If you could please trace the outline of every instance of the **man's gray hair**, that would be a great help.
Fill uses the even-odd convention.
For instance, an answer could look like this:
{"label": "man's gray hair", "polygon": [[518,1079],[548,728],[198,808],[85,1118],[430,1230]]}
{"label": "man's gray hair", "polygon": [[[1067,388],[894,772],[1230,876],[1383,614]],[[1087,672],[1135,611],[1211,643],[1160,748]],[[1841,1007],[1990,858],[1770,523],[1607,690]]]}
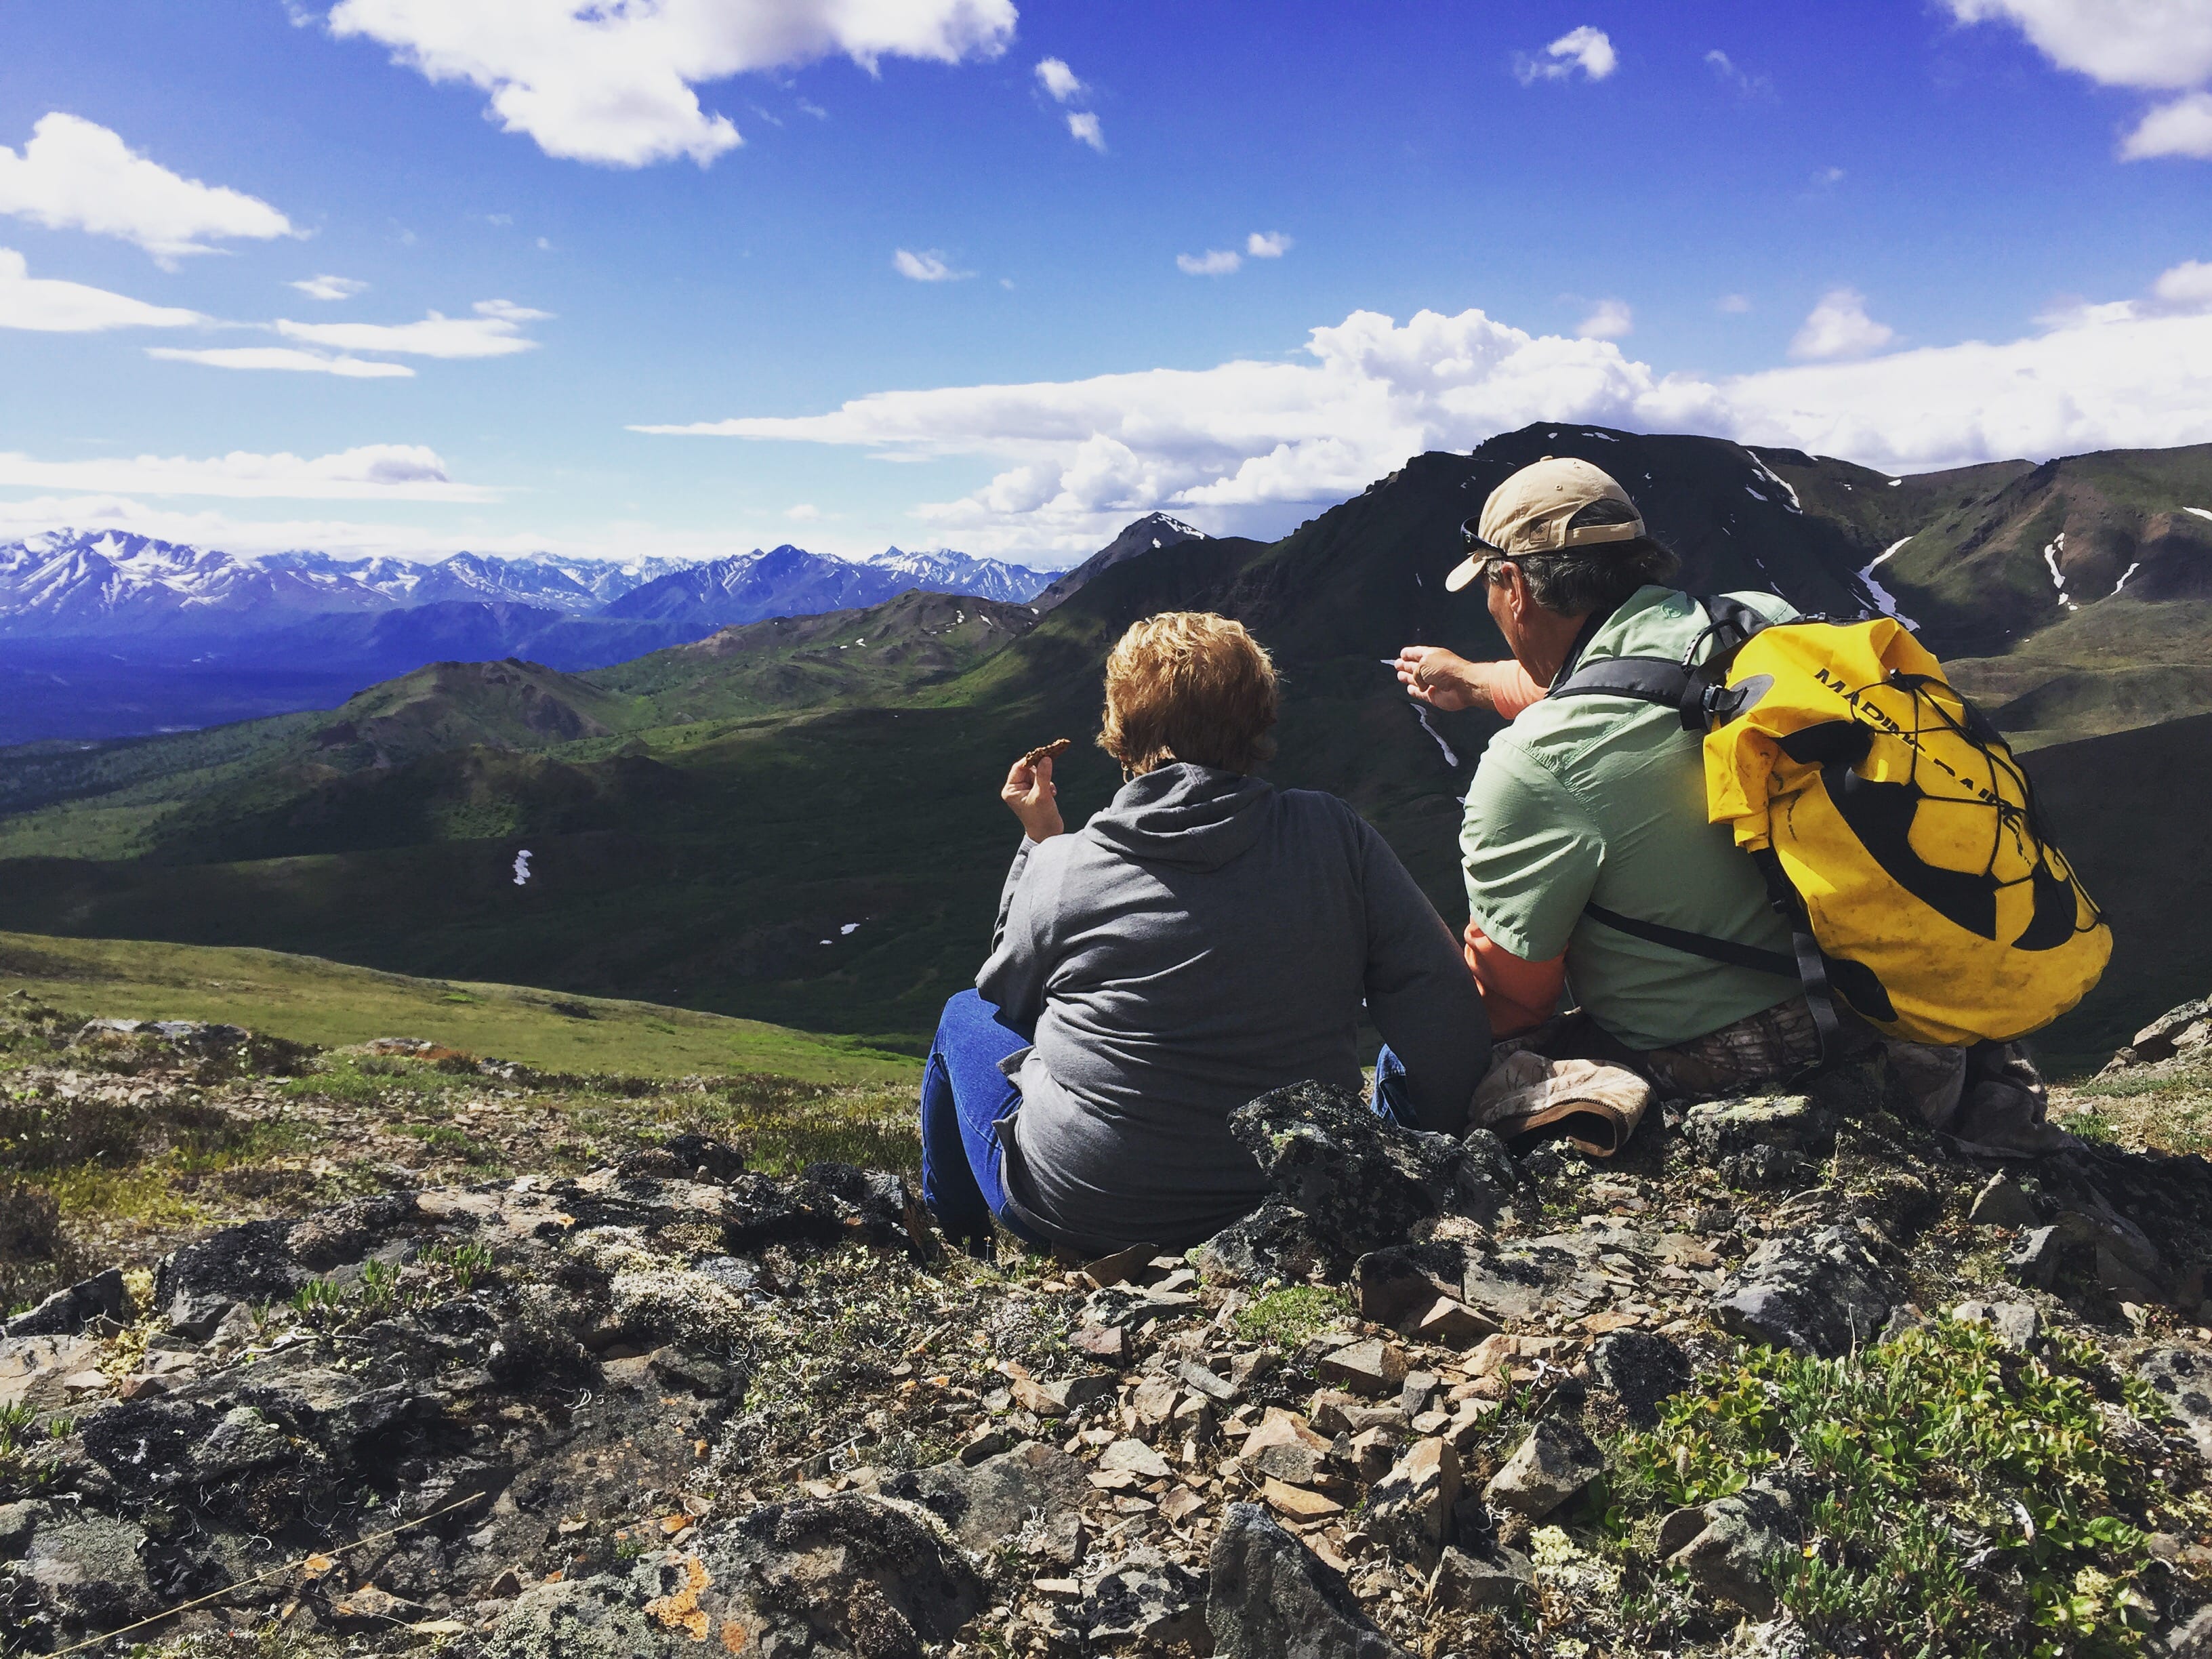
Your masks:
{"label": "man's gray hair", "polygon": [[[1680,571],[1680,560],[1669,549],[1646,536],[1628,541],[1605,543],[1527,555],[1512,560],[1522,571],[1532,598],[1543,609],[1565,617],[1613,608],[1644,585],[1670,581]],[[1575,515],[1570,527],[1626,520],[1632,510],[1608,499],[1591,502]]]}

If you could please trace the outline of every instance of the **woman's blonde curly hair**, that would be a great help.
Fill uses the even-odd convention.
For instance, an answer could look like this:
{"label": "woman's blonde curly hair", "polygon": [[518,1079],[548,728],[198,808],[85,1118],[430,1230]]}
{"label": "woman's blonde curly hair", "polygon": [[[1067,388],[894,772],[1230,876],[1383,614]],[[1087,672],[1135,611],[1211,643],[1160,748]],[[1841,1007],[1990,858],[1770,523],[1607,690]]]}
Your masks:
{"label": "woman's blonde curly hair", "polygon": [[1268,733],[1278,720],[1279,680],[1269,653],[1239,623],[1212,613],[1182,611],[1160,613],[1131,625],[1106,660],[1104,723],[1097,744],[1134,775],[1179,762],[1194,763],[1246,775],[1273,756],[1275,745]]}

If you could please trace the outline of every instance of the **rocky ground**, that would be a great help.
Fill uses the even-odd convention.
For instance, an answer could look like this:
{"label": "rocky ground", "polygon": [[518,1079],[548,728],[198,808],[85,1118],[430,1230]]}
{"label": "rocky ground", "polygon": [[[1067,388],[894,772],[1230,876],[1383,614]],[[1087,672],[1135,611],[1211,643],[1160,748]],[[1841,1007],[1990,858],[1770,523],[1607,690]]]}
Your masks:
{"label": "rocky ground", "polygon": [[[943,1249],[902,1174],[827,1160],[778,1174],[805,1143],[705,1080],[662,1097],[434,1054],[313,1056],[226,1032],[88,1030],[52,1010],[15,1011],[0,1166],[38,1174],[38,1146],[118,1115],[165,1126],[125,1172],[164,1171],[182,1193],[94,1233],[35,1218],[7,1249],[118,1260],[0,1327],[0,1644],[14,1650],[618,1656],[1223,1655],[1966,1654],[2212,1653],[2212,1170],[2193,1150],[2212,1103],[2212,1010],[2194,1004],[2142,1035],[2107,1076],[2057,1097],[2080,1150],[2010,1166],[1963,1156],[1899,1115],[1878,1062],[1841,1068],[1796,1094],[1654,1112],[1621,1158],[1405,1133],[1318,1086],[1266,1097],[1237,1120],[1278,1196],[1191,1255],[1062,1262],[1006,1248],[990,1262]],[[830,1113],[821,1134],[893,1136],[871,1116]],[[404,1097],[471,1146],[405,1130]],[[290,1168],[288,1180],[222,1182],[228,1170]],[[747,1132],[686,1127],[702,1110]]]}

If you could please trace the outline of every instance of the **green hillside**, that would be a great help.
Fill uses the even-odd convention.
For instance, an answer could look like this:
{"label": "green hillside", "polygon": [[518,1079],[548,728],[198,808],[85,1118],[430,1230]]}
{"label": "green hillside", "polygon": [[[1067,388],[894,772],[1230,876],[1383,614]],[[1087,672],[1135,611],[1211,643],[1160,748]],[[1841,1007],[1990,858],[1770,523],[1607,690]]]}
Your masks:
{"label": "green hillside", "polygon": [[769,1024],[645,1002],[573,996],[512,985],[418,979],[276,951],[0,933],[0,998],[21,991],[34,1000],[119,1018],[226,1022],[301,1043],[337,1048],[388,1037],[414,1038],[549,1072],[662,1078],[760,1073],[812,1083],[873,1084],[908,1080],[916,1072],[912,1060]]}
{"label": "green hillside", "polygon": [[[367,692],[317,726],[269,721],[174,744],[180,773],[162,773],[160,743],[94,757],[121,787],[55,799],[52,757],[0,758],[0,780],[45,768],[46,805],[0,819],[0,924],[50,933],[273,946],[400,971],[661,1000],[913,1046],[981,957],[1015,830],[995,796],[1009,758],[1054,736],[1079,739],[1059,775],[1072,822],[1105,804],[1119,776],[1093,747],[1103,652],[1129,620],[1169,607],[1213,608],[1243,618],[1273,649],[1287,678],[1276,781],[1340,793],[1382,827],[1449,919],[1464,914],[1455,868],[1458,800],[1493,722],[1475,714],[1419,718],[1381,661],[1407,642],[1443,642],[1478,657],[1503,652],[1478,596],[1446,596],[1442,579],[1461,556],[1456,526],[1509,471],[1544,454],[1582,454],[1620,476],[1684,561],[1687,587],[1775,589],[1805,610],[1856,614],[1869,597],[1862,572],[1908,534],[1914,539],[1875,573],[1905,611],[1987,646],[1961,663],[1961,678],[2067,781],[2105,775],[2106,752],[2174,763],[2172,717],[2204,708],[2207,620],[2196,532],[2151,502],[2187,495],[2207,451],[1976,468],[1900,481],[1826,459],[1711,440],[1538,426],[1495,439],[1471,455],[1426,454],[1274,544],[1202,539],[1146,550],[1103,570],[1048,612],[915,594],[868,611],[757,625],[583,677],[514,665],[443,665]],[[2170,867],[2137,856],[2143,836],[2085,787],[2063,838],[2115,915],[2133,916],[2111,985],[2075,1022],[2112,1030],[2200,990],[2188,942],[2158,931]],[[2014,565],[2045,497],[2083,512],[2094,494],[2110,526],[2136,513],[2138,570],[2120,596],[2056,605],[2038,542],[2027,554],[2045,585],[2034,611],[2017,611]],[[1916,550],[1933,537],[1987,564],[1988,618],[1963,611],[1972,594]],[[511,866],[528,848],[532,874],[518,887]]]}

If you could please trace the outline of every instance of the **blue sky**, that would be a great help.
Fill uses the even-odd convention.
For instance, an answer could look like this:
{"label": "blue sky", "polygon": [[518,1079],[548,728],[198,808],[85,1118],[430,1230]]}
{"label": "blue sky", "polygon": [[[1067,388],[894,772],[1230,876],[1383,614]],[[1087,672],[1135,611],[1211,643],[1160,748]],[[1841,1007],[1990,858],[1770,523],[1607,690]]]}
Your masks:
{"label": "blue sky", "polygon": [[1012,0],[665,0],[595,29],[568,0],[76,0],[0,13],[0,532],[108,522],[222,545],[711,554],[789,540],[836,553],[935,544],[1066,564],[1154,507],[1213,530],[1277,534],[1424,447],[1463,447],[1529,418],[1576,419],[1798,443],[1896,470],[2123,445],[2212,441],[2212,0],[1944,0],[1847,6],[1443,3],[1016,5]]}

